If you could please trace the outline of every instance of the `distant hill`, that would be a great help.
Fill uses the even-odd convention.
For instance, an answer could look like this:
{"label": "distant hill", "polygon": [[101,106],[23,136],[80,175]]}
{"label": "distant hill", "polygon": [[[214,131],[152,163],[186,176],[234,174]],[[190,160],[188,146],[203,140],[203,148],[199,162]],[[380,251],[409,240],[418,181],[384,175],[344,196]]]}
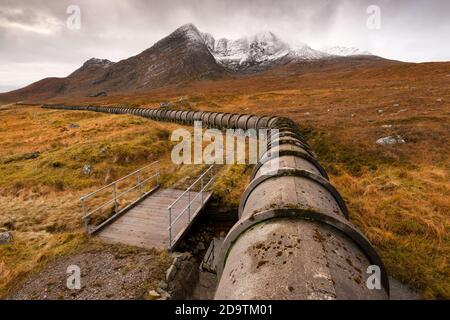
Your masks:
{"label": "distant hill", "polygon": [[389,60],[374,56],[355,48],[336,47],[325,52],[315,50],[304,44],[292,47],[270,32],[261,32],[251,37],[234,40],[224,39],[216,39],[208,33],[202,33],[193,24],[185,24],[172,33],[159,41],[150,48],[137,55],[118,62],[112,62],[108,60],[93,58],[85,62],[81,67],[65,78],[45,78],[26,87],[0,95],[0,101],[6,102],[25,101],[40,101],[53,98],[70,97],[94,97],[144,91],[165,86],[208,79],[230,78],[280,68],[284,70],[292,68],[291,72],[299,72],[316,68],[320,73],[324,65],[326,69],[341,68],[353,68],[367,63],[371,65]]}

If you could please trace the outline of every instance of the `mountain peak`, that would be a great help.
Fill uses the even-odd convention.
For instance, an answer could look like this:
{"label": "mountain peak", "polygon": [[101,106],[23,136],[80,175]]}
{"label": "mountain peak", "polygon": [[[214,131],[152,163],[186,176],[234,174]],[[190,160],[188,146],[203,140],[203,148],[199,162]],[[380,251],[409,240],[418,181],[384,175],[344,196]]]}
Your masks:
{"label": "mountain peak", "polygon": [[101,59],[93,57],[93,58],[90,59],[86,61],[83,65],[84,66],[94,65],[103,66],[113,64],[111,63],[114,63],[107,59]]}
{"label": "mountain peak", "polygon": [[199,44],[205,46],[219,64],[228,69],[236,71],[240,71],[244,70],[255,71],[267,68],[281,61],[286,57],[297,60],[310,60],[331,58],[334,56],[343,56],[370,55],[370,53],[356,48],[348,48],[340,46],[332,47],[320,51],[314,49],[302,42],[298,42],[292,46],[281,39],[270,30],[264,30],[250,36],[233,39],[221,38],[216,40],[211,34],[199,31],[194,24],[188,23],[180,27],[173,32],[171,37],[187,39],[191,43]]}
{"label": "mountain peak", "polygon": [[199,42],[197,41],[203,42],[202,34],[201,33],[195,25],[191,23],[187,23],[176,29],[176,30],[170,35],[175,37],[180,36],[186,38],[187,40],[194,41]]}
{"label": "mountain peak", "polygon": [[66,78],[51,78],[42,80],[22,89],[16,90],[10,97],[23,100],[28,97],[37,96],[49,98],[67,95],[93,96],[102,92],[124,92],[141,90],[160,87],[171,84],[177,84],[187,81],[216,78],[231,72],[242,73],[257,72],[270,69],[277,66],[301,64],[317,60],[335,60],[339,56],[347,56],[370,55],[370,53],[355,48],[335,47],[330,47],[323,52],[315,50],[304,43],[291,45],[281,39],[271,31],[262,31],[251,36],[234,39],[221,38],[216,40],[211,34],[201,32],[193,23],[188,23],[181,26],[146,50],[135,56],[116,62],[112,62],[106,59],[91,58]]}
{"label": "mountain peak", "polygon": [[192,23],[187,23],[183,25],[176,29],[179,30],[192,30],[198,32],[199,32],[197,27]]}
{"label": "mountain peak", "polygon": [[203,38],[209,49],[217,61],[219,63],[228,69],[239,71],[243,70],[256,71],[266,69],[281,62],[286,61],[284,58],[303,60],[309,60],[325,58],[330,55],[313,49],[303,43],[299,43],[295,46],[290,46],[271,31],[263,31],[250,36],[232,40],[222,38],[216,41],[210,34],[202,34]]}
{"label": "mountain peak", "polygon": [[266,30],[265,30],[257,33],[250,38],[254,39],[256,41],[278,41],[279,39],[273,32]]}
{"label": "mountain peak", "polygon": [[93,57],[95,58],[90,58],[89,60],[85,61],[83,65],[68,76],[72,76],[79,75],[86,72],[91,72],[94,70],[106,69],[111,66],[115,63],[107,59],[101,59],[97,58]]}

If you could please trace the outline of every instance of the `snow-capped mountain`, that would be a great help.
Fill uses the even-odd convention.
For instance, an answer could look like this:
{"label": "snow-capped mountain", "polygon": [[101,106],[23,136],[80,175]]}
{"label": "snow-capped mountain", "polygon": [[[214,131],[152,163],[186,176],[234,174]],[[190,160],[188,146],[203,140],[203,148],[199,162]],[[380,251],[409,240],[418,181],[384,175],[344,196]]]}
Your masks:
{"label": "snow-capped mountain", "polygon": [[367,55],[372,55],[370,52],[361,50],[361,49],[353,47],[335,46],[329,46],[321,49],[321,51],[326,53],[330,55],[341,56],[348,56]]}
{"label": "snow-capped mountain", "polygon": [[[335,59],[339,56],[363,55],[369,53],[353,48],[336,47],[332,50],[318,51],[303,43],[291,45],[279,38],[272,32],[261,32],[251,36],[233,40],[222,38],[217,40],[210,34],[201,32],[192,24],[187,24],[180,27],[139,54],[117,62],[94,58],[88,60],[78,69],[65,78],[45,78],[24,88],[0,95],[0,100],[7,101],[18,101],[31,98],[47,99],[56,97],[71,96],[96,97],[116,93],[151,89],[165,86],[206,79],[216,79],[234,74],[256,72],[273,68],[279,66],[299,66],[308,65],[313,67],[323,65],[314,63],[316,61],[327,60],[331,63],[342,63],[349,58]],[[372,57],[364,57],[371,61]]]}
{"label": "snow-capped mountain", "polygon": [[261,32],[249,37],[245,37],[234,40],[223,38],[216,40],[210,33],[201,33],[201,36],[206,45],[218,63],[225,67],[234,71],[240,71],[248,69],[263,69],[284,61],[299,60],[312,60],[330,58],[337,56],[370,55],[370,53],[355,48],[339,47],[329,47],[325,50],[316,50],[303,43],[292,46],[280,39],[273,33],[269,31]]}
{"label": "snow-capped mountain", "polygon": [[291,49],[290,54],[292,57],[303,60],[313,60],[320,59],[329,58],[331,55],[327,53],[313,49],[306,44],[304,43],[298,43]]}
{"label": "snow-capped mountain", "polygon": [[262,67],[267,66],[280,59],[288,55],[291,51],[289,45],[281,40],[270,32],[262,32],[250,37],[241,38],[236,40],[231,40],[224,38],[216,40],[210,34],[204,33],[203,37],[208,47],[218,63],[232,70],[239,70],[257,66]]}

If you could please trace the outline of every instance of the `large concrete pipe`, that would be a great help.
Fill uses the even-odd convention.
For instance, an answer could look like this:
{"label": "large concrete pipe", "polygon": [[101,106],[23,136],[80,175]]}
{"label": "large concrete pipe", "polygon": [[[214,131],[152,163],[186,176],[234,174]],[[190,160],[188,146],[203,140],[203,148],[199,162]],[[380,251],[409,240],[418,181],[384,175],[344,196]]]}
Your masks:
{"label": "large concrete pipe", "polygon": [[182,111],[181,116],[181,122],[184,124],[188,123],[187,122],[187,118],[189,111]]}
{"label": "large concrete pipe", "polygon": [[[196,121],[202,120],[205,127],[248,129],[277,129],[278,133],[273,135],[267,145],[267,149],[252,172],[251,180],[241,199],[239,207],[239,220],[228,233],[223,243],[218,265],[219,284],[215,295],[215,299],[386,299],[389,295],[389,281],[382,261],[366,237],[348,221],[348,210],[341,196],[328,180],[328,176],[295,123],[288,118],[195,111],[163,111],[158,109],[139,111],[135,113],[157,120],[166,120],[192,124]],[[367,286],[368,272],[374,268],[380,271],[380,287]],[[62,109],[65,107],[44,105],[44,108]],[[130,109],[119,109],[126,114]],[[92,110],[80,106],[80,110]],[[117,112],[104,108],[105,112]]]}
{"label": "large concrete pipe", "polygon": [[[252,172],[251,179],[252,180],[259,177],[263,172],[268,172],[277,165],[280,169],[297,168],[301,168],[304,170],[323,177],[328,180],[328,175],[324,169],[317,160],[305,151],[303,150],[292,150],[290,145],[282,145],[277,148],[266,152],[255,166]],[[277,159],[269,155],[270,152],[276,152],[278,155]]]}
{"label": "large concrete pipe", "polygon": [[187,115],[186,124],[188,124],[193,123],[195,114],[195,111],[188,111]]}
{"label": "large concrete pipe", "polygon": [[196,111],[194,114],[193,120],[194,122],[197,121],[201,121],[203,113],[202,111]]}
{"label": "large concrete pipe", "polygon": [[257,123],[258,125],[258,121],[260,117],[252,115],[249,119],[247,124],[247,128],[250,129],[255,129],[257,130],[258,128]]}
{"label": "large concrete pipe", "polygon": [[217,114],[214,120],[214,127],[220,129],[222,128],[222,120],[225,115],[226,114],[221,112]]}
{"label": "large concrete pipe", "polygon": [[184,111],[179,110],[181,111],[177,111],[175,114],[175,118],[172,120],[175,120],[177,122],[181,122],[181,116],[183,112]]}
{"label": "large concrete pipe", "polygon": [[[349,223],[347,209],[343,200],[337,191],[327,180],[326,173],[310,152],[308,146],[300,135],[292,134],[297,131],[289,120],[276,118],[269,121],[269,126],[287,133],[278,135],[271,144],[281,151],[275,159],[263,156],[252,175],[252,179],[241,200],[239,208],[239,221],[228,234],[222,246],[218,270],[220,279],[215,298],[220,299],[386,299],[389,293],[389,282],[381,260],[367,239]],[[366,283],[368,275],[366,271],[373,265],[379,267],[382,287],[378,290],[369,289]],[[277,168],[269,172],[264,168],[273,161],[277,161]],[[285,146],[297,148],[295,152]]]}
{"label": "large concrete pipe", "polygon": [[229,122],[230,124],[230,120],[233,115],[234,114],[227,113],[222,119],[221,128],[228,128],[230,127]]}

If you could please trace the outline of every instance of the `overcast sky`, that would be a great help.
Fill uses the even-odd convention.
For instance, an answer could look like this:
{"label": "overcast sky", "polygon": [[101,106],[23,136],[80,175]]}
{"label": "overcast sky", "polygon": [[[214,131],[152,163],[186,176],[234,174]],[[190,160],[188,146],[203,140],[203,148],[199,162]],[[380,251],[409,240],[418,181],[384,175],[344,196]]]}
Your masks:
{"label": "overcast sky", "polygon": [[[52,0],[0,0],[0,92],[16,89],[48,76],[66,76],[91,57],[105,58],[113,61],[117,61],[139,53],[183,24],[192,22],[202,31],[211,33],[215,37],[237,38],[268,29],[289,43],[304,42],[316,49],[329,45],[354,46],[388,58],[414,62],[433,61],[450,61],[450,0],[258,0],[126,0]],[[68,29],[66,23],[69,16],[66,11],[69,5],[78,5],[81,10],[81,24],[78,30]],[[380,8],[381,25],[379,29],[368,28],[367,21],[371,15],[367,13],[367,8],[373,4]]]}

